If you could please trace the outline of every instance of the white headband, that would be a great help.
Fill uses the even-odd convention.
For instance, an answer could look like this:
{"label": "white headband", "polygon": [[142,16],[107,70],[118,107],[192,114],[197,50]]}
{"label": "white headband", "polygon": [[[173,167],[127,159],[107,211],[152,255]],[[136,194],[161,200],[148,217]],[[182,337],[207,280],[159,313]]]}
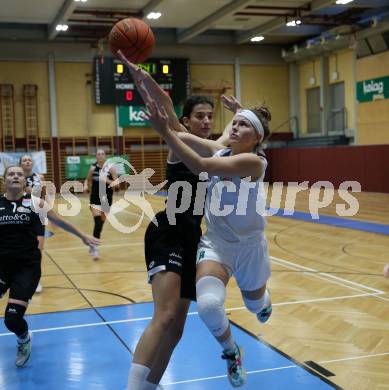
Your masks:
{"label": "white headband", "polygon": [[264,130],[263,126],[261,122],[258,118],[251,110],[245,109],[236,113],[237,116],[241,116],[247,119],[253,127],[254,127],[258,134],[264,137]]}

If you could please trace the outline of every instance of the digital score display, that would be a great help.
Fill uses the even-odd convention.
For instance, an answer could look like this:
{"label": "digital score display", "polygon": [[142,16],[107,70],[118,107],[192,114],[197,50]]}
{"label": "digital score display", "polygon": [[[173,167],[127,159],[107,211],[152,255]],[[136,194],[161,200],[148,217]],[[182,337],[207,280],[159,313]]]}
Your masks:
{"label": "digital score display", "polygon": [[[136,88],[132,78],[126,66],[118,59],[109,57],[102,58],[97,56],[94,60],[95,92],[95,102],[99,105],[115,105],[119,106],[134,105],[143,105],[144,103]],[[150,58],[146,63],[136,64],[149,73],[161,87],[171,98],[174,105],[182,105],[190,93],[189,59],[179,58],[163,59],[155,58]]]}

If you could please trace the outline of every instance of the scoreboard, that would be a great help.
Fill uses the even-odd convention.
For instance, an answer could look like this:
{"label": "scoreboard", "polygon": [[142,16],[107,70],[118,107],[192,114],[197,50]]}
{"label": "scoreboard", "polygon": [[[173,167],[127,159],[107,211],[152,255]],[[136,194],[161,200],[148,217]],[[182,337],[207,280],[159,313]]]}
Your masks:
{"label": "scoreboard", "polygon": [[[138,105],[144,105],[143,101],[136,88],[130,73],[125,65],[118,59],[110,57],[94,57],[94,64],[95,90],[95,102],[99,105],[116,105],[121,106]],[[149,73],[155,80],[171,98],[174,105],[182,105],[190,93],[189,59],[179,58],[161,59],[159,58],[149,58],[146,63],[136,64]]]}

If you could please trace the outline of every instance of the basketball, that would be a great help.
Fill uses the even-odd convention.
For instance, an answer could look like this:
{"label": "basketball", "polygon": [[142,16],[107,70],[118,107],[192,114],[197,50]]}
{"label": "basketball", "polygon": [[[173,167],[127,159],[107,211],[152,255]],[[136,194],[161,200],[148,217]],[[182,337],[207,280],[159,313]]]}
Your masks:
{"label": "basketball", "polygon": [[150,27],[146,23],[139,19],[133,18],[128,18],[121,20],[115,24],[109,34],[108,43],[111,51],[114,56],[117,56],[117,51],[120,50],[128,60],[134,63],[140,63],[146,60],[151,54],[155,44],[155,40],[154,35]]}

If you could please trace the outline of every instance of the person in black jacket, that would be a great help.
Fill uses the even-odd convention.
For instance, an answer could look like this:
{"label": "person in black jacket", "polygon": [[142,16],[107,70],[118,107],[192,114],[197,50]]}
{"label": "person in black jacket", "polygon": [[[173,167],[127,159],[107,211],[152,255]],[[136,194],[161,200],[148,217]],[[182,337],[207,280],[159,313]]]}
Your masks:
{"label": "person in black jacket", "polygon": [[[5,312],[4,321],[6,327],[17,336],[18,347],[15,363],[18,367],[24,366],[30,356],[31,350],[31,334],[28,330],[28,325],[24,318],[24,314],[40,280],[41,272],[41,252],[38,247],[37,228],[41,223],[38,207],[44,210],[44,201],[25,192],[26,180],[23,170],[20,166],[10,166],[5,170],[4,178],[5,193],[0,198],[0,298],[9,290],[9,297]],[[77,236],[88,246],[100,244],[99,240],[84,234],[71,224],[61,218],[51,210],[46,214],[50,221],[64,230]]]}

